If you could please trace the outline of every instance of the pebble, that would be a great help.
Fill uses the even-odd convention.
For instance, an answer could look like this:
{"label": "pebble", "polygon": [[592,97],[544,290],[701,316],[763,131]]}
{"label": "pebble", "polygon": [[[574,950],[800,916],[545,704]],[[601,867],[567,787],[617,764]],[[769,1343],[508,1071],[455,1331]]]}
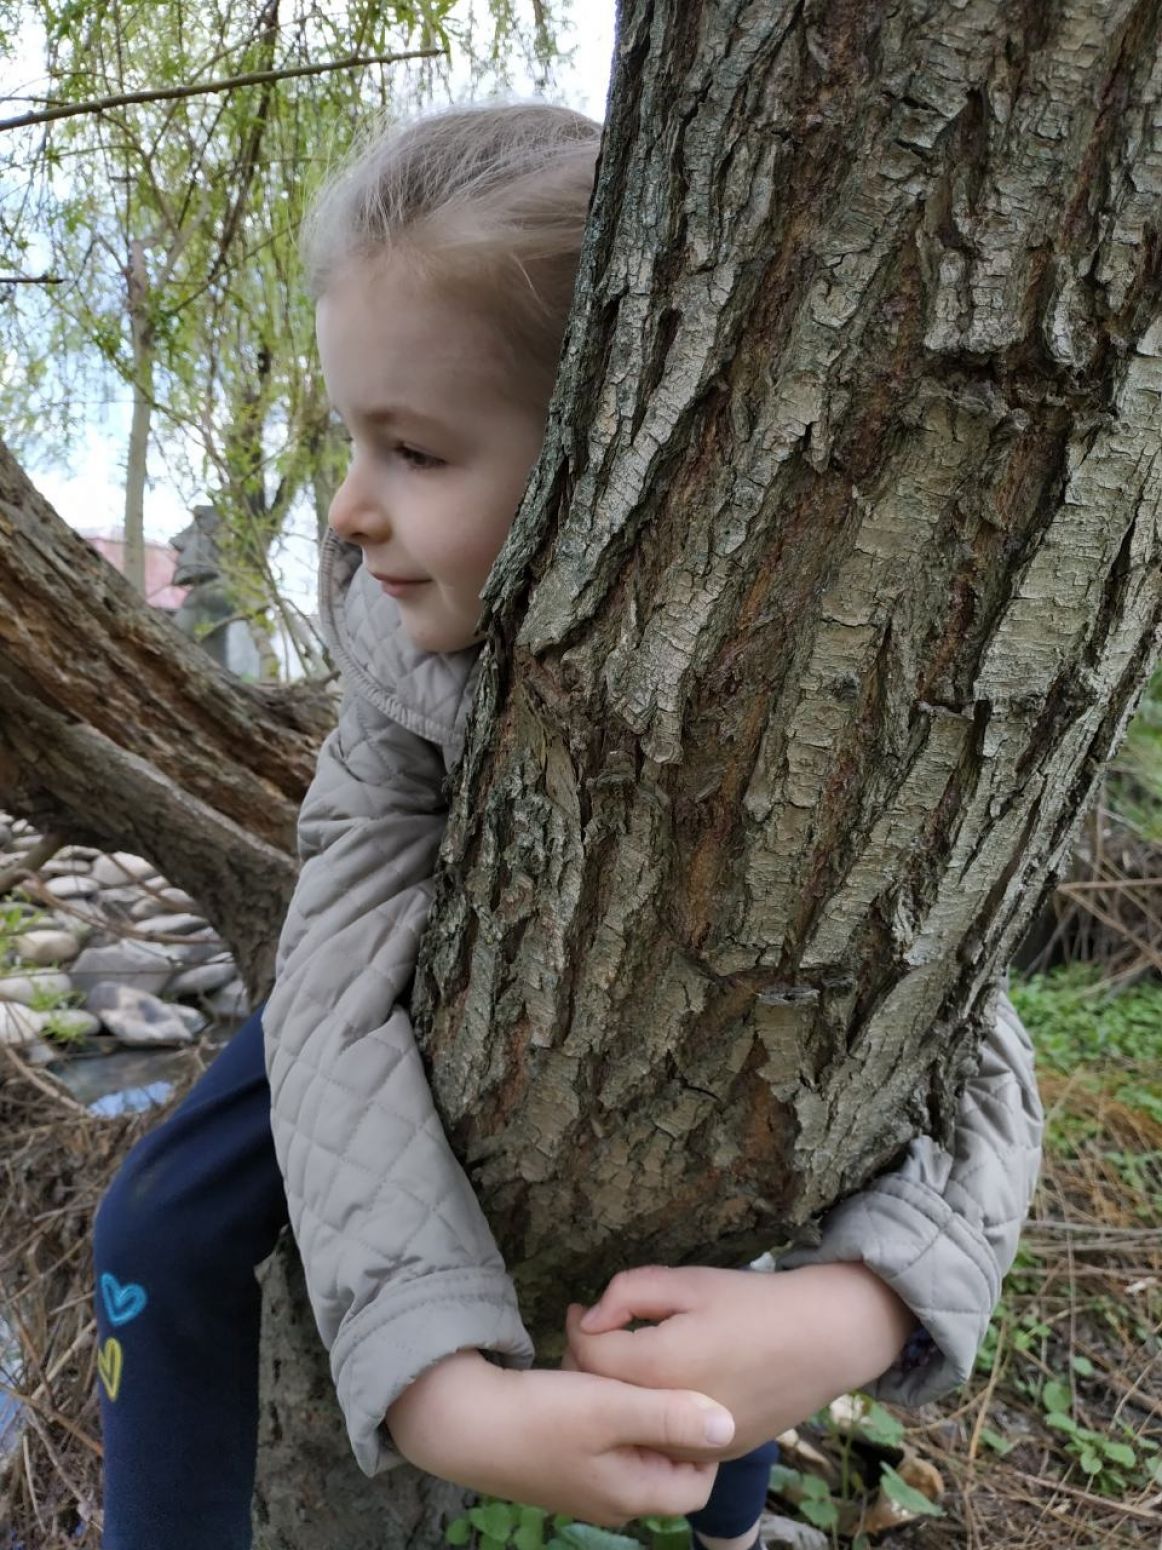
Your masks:
{"label": "pebble", "polygon": [[47,878],[44,885],[47,892],[57,899],[68,900],[85,898],[99,893],[101,885],[90,876],[72,874]]}
{"label": "pebble", "polygon": [[250,1015],[250,1000],[247,990],[240,979],[235,979],[216,990],[206,998],[206,1004],[217,1017],[242,1020]]}
{"label": "pebble", "polygon": [[176,996],[196,994],[207,994],[225,986],[237,976],[233,959],[227,954],[203,964],[186,970],[174,977],[169,987],[170,993]]}
{"label": "pebble", "polygon": [[101,1025],[97,1017],[82,1008],[65,1008],[51,1014],[53,1029],[60,1029],[66,1038],[81,1038],[90,1037],[99,1033]]}
{"label": "pebble", "polygon": [[80,951],[80,943],[75,935],[66,930],[36,929],[17,936],[13,944],[18,959],[25,963],[37,965],[52,965],[71,962]]}
{"label": "pebble", "polygon": [[70,977],[66,974],[49,970],[41,970],[26,974],[17,974],[0,977],[0,1002],[17,1002],[27,1006],[34,998],[44,995],[60,996],[67,995],[72,988]]}
{"label": "pebble", "polygon": [[70,973],[76,989],[89,991],[98,983],[114,979],[122,980],[139,990],[155,994],[165,988],[173,973],[173,964],[163,948],[146,943],[123,940],[113,944],[87,946],[71,966]]}
{"label": "pebble", "polygon": [[174,913],[151,916],[135,923],[135,928],[144,934],[189,935],[196,933],[206,933],[213,938],[214,934],[204,918],[191,913]]}
{"label": "pebble", "polygon": [[156,895],[157,901],[164,904],[167,908],[177,911],[187,911],[197,914],[199,909],[197,902],[185,891],[176,887],[166,887],[159,890]]}
{"label": "pebble", "polygon": [[110,855],[101,855],[94,861],[91,875],[99,883],[118,887],[128,883],[140,883],[156,875],[156,870],[151,862],[129,853],[117,852]]}
{"label": "pebble", "polygon": [[42,1031],[49,1014],[35,1011],[17,1003],[0,1002],[0,1044],[23,1045],[32,1042]]}
{"label": "pebble", "polygon": [[192,1041],[193,1035],[173,1007],[151,994],[116,982],[103,982],[94,986],[89,994],[88,1006],[119,1042],[132,1047],[185,1044]]}

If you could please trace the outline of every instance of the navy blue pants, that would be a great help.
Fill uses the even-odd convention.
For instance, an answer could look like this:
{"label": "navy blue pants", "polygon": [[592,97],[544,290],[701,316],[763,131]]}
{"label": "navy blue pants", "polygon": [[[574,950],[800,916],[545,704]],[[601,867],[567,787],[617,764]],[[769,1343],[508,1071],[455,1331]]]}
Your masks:
{"label": "navy blue pants", "polygon": [[[99,1385],[105,1459],[105,1550],[248,1550],[256,1449],[260,1294],[253,1270],[272,1250],[288,1215],[273,1146],[260,1014],[247,1021],[169,1117],[134,1146],[100,1205],[94,1228]],[[773,1443],[720,1468],[710,1502],[690,1520],[703,1534],[739,1536],[759,1517],[776,1451]]]}

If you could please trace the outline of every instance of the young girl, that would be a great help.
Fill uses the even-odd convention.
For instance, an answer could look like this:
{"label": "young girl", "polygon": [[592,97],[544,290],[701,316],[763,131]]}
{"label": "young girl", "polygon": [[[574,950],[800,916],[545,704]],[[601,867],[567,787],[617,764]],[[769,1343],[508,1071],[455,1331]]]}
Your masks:
{"label": "young girl", "polygon": [[[406,1005],[444,826],[446,777],[459,757],[479,653],[479,597],[538,452],[579,258],[600,127],[568,110],[535,104],[454,110],[378,136],[321,197],[308,238],[324,378],[353,441],[350,469],[334,500],[321,560],[321,617],[347,692],[300,817],[301,874],[281,939],[274,991],[171,1116],[131,1152],[95,1223],[105,1476],[105,1550],[231,1550],[248,1545],[255,1447],[259,1298],[254,1272],[289,1218],[357,1461],[371,1475],[403,1457],[474,1489],[608,1523],[646,1512],[685,1513],[710,1547],[753,1544],[776,1433],[850,1387],[873,1385],[882,1397],[916,1404],[965,1380],[1012,1258],[1036,1177],[1041,1121],[1028,1039],[1004,997],[978,1072],[964,1092],[952,1152],[920,1137],[899,1166],[828,1214],[819,1247],[783,1258],[776,1275],[705,1269],[639,1270],[617,1277],[593,1311],[570,1310],[566,1370],[528,1371],[533,1351],[486,1220],[439,1127]],[[621,1327],[635,1316],[659,1322],[631,1335]]]}

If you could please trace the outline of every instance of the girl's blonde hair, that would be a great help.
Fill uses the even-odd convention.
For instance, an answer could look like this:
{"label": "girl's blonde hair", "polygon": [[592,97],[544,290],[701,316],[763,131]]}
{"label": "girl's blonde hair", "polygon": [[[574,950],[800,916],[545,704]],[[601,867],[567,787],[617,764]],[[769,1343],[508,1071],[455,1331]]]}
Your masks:
{"label": "girl's blonde hair", "polygon": [[601,133],[600,125],[570,109],[541,102],[460,107],[431,114],[405,125],[380,126],[320,192],[304,225],[303,252],[312,293],[320,297],[338,270],[350,260],[400,255],[418,276],[471,305],[498,324],[499,343],[507,348],[520,393],[543,405],[550,395],[572,298]]}

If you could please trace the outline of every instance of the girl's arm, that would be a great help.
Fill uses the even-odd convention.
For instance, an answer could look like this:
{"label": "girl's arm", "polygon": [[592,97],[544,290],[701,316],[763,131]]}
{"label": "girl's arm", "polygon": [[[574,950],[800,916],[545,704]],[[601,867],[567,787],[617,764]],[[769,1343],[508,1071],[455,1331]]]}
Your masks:
{"label": "girl's arm", "polygon": [[433,873],[447,814],[441,795],[445,771],[440,749],[349,693],[336,728],[326,741],[298,822],[302,869],[279,941],[275,985],[263,1015],[272,1101],[272,1131],[307,1285],[357,1459],[368,1474],[397,1460],[382,1421],[389,1404],[427,1367],[461,1347],[486,1349],[505,1364],[528,1365],[533,1355],[509,1278],[474,1193],[446,1141],[413,1035],[406,999],[433,891]]}
{"label": "girl's arm", "polygon": [[781,1256],[778,1269],[861,1260],[905,1303],[920,1326],[893,1365],[869,1389],[878,1398],[910,1405],[920,1404],[966,1382],[1000,1294],[1001,1282],[1014,1259],[1039,1173],[1043,1119],[1030,1038],[1008,997],[1002,991],[993,1028],[983,1045],[979,1067],[963,1089],[950,1151],[926,1136],[913,1140],[900,1166],[833,1208],[823,1220],[820,1244]]}

